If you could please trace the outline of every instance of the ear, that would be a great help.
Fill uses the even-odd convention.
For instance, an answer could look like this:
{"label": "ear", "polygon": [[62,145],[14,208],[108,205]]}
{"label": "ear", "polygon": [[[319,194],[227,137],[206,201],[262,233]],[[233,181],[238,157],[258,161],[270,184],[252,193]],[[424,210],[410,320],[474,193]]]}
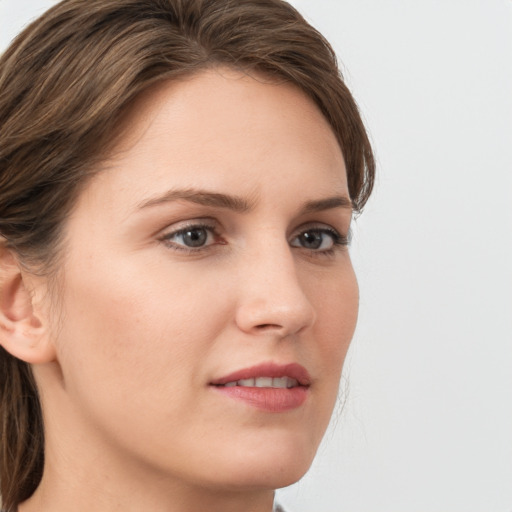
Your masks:
{"label": "ear", "polygon": [[0,238],[0,345],[8,352],[15,357],[30,364],[38,364],[45,363],[55,360],[56,353],[48,335],[48,320],[37,310],[33,285],[29,276],[21,267],[13,253],[2,244]]}

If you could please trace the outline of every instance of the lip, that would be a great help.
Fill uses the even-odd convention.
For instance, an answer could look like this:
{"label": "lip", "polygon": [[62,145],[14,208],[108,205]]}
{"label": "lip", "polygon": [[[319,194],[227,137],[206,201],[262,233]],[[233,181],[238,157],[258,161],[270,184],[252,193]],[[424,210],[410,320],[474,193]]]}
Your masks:
{"label": "lip", "polygon": [[[291,363],[282,365],[270,362],[239,370],[214,380],[210,384],[210,388],[220,394],[233,400],[242,402],[253,408],[270,413],[281,413],[299,408],[308,399],[311,377],[304,367],[296,363]],[[273,378],[290,377],[298,382],[297,386],[290,388],[281,388],[249,387],[241,386],[225,387],[224,384],[244,379],[250,379],[257,377],[269,377]]]}
{"label": "lip", "polygon": [[213,380],[210,384],[214,386],[221,386],[229,382],[259,377],[270,377],[272,378],[287,377],[297,380],[300,386],[307,387],[311,384],[311,378],[308,372],[304,367],[297,363],[279,364],[269,362],[236,371],[220,378]]}

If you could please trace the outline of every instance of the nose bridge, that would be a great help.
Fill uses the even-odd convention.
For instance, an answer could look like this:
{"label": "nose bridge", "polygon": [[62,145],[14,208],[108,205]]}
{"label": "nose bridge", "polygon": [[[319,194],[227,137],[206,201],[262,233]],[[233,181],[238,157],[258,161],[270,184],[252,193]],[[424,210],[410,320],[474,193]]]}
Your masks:
{"label": "nose bridge", "polygon": [[240,299],[237,311],[237,323],[242,330],[256,334],[270,331],[282,337],[293,334],[313,324],[316,316],[313,306],[309,300],[301,284],[295,259],[292,250],[284,237],[272,237],[251,250],[245,261],[243,276],[240,280]]}

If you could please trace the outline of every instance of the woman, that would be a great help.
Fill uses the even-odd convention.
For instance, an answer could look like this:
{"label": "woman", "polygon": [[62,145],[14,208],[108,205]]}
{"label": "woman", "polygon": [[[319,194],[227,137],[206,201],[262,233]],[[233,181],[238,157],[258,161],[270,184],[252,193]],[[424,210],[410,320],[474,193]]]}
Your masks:
{"label": "woman", "polygon": [[0,63],[0,251],[1,437],[0,476],[3,507],[5,511],[239,511],[270,512],[274,489],[294,483],[308,470],[335,403],[341,368],[357,320],[358,290],[347,248],[352,212],[361,210],[371,191],[374,171],[371,149],[354,101],[341,79],[331,47],[291,6],[279,0],[64,0],[26,29],[4,54]]}

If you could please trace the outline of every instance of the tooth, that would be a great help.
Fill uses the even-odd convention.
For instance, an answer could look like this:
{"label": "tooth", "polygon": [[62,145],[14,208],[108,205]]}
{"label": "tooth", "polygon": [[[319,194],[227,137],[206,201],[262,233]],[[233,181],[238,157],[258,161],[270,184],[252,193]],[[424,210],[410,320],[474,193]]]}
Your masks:
{"label": "tooth", "polygon": [[259,377],[254,379],[255,383],[254,382],[255,387],[261,387],[259,388],[266,387],[272,387],[272,378],[270,377]]}
{"label": "tooth", "polygon": [[298,381],[295,379],[286,376],[284,377],[275,378],[267,377],[259,377],[247,379],[242,379],[235,382],[229,382],[223,385],[226,387],[231,387],[236,386],[247,387],[270,388],[282,388],[280,389],[292,388],[298,386]]}
{"label": "tooth", "polygon": [[287,379],[287,388],[297,387],[296,386],[298,385],[298,381],[296,379],[288,378]]}
{"label": "tooth", "polygon": [[279,388],[287,388],[288,384],[288,378],[286,377],[282,377],[280,378],[273,378],[272,381],[272,387]]}

